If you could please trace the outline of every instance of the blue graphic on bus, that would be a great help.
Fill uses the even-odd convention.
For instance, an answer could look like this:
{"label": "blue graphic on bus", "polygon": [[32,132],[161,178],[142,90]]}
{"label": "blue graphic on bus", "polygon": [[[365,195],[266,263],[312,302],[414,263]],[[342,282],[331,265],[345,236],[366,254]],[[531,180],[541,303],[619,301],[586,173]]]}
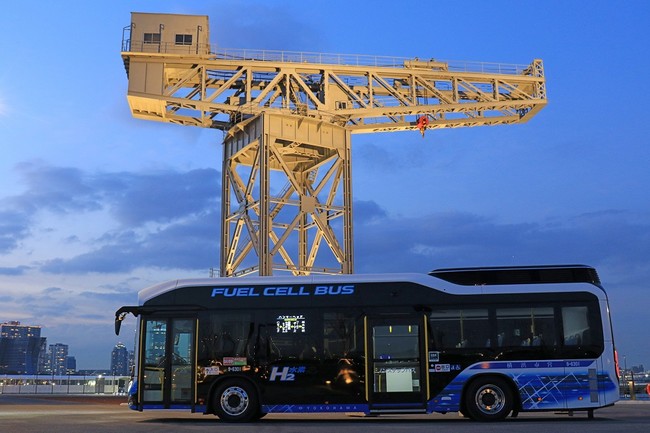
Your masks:
{"label": "blue graphic on bus", "polygon": [[[511,378],[519,392],[522,410],[546,410],[580,406],[579,402],[590,402],[593,392],[618,392],[618,387],[614,380],[604,371],[599,371],[595,376],[597,381],[591,388],[588,367],[595,367],[595,360],[584,360],[572,361],[529,361],[507,362],[488,362],[475,364],[460,374],[437,396],[429,402],[429,410],[438,412],[455,411],[459,410],[464,386],[478,370],[488,370],[493,374],[502,374]],[[565,368],[574,368],[579,367],[579,371],[565,371]]]}

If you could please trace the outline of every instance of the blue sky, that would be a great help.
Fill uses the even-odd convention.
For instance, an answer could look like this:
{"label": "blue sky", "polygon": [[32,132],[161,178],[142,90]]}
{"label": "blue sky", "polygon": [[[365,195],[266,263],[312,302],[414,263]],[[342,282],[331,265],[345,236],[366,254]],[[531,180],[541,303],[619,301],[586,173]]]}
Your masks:
{"label": "blue sky", "polygon": [[121,36],[132,11],[210,15],[211,42],[225,48],[248,48],[515,63],[544,59],[549,105],[525,125],[430,131],[422,138],[418,132],[354,135],[352,145],[356,272],[425,272],[439,267],[571,263],[595,265],[609,293],[619,354],[631,365],[643,364],[650,369],[650,302],[647,295],[650,284],[650,127],[647,120],[649,54],[647,35],[650,10],[645,1],[537,2],[505,1],[432,2],[416,3],[331,1],[306,7],[301,1],[230,1],[114,1],[9,2],[0,16],[0,241],[0,319],[42,325],[49,344],[67,343],[80,368],[107,368],[112,346],[119,341],[131,344],[128,325],[120,338],[113,335],[112,318],[118,306],[136,303],[136,291],[167,278],[208,276],[208,268],[218,266],[221,132],[132,119],[126,100],[127,79],[120,56]]}

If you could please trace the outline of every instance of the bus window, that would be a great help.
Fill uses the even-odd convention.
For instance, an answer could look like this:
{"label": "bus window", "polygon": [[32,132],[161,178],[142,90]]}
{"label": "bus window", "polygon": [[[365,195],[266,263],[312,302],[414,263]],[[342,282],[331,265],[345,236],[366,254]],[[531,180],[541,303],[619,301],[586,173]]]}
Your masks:
{"label": "bus window", "polygon": [[213,361],[222,361],[224,357],[249,357],[249,351],[248,342],[250,337],[252,324],[252,319],[251,315],[243,312],[231,313],[220,312],[216,313],[202,315],[200,319],[200,326],[199,335],[200,347],[199,356],[200,362],[208,365]]}
{"label": "bus window", "polygon": [[355,324],[355,316],[339,312],[337,313],[324,313],[323,328],[323,333],[324,351],[327,358],[338,359],[347,358],[352,356],[362,354],[363,348],[360,342],[364,340],[361,335],[357,335],[357,328]]}
{"label": "bus window", "polygon": [[589,344],[591,335],[587,313],[587,306],[580,306],[578,307],[566,307],[562,308],[562,317],[564,333],[564,346],[576,346],[584,344]]}
{"label": "bus window", "polygon": [[145,342],[146,340],[145,355],[145,365],[148,367],[160,367],[164,362],[166,336],[167,334],[167,320],[150,320],[147,321]]}
{"label": "bus window", "polygon": [[488,314],[488,309],[446,309],[444,310],[435,310],[430,313],[431,338],[433,343],[432,346],[437,349],[448,349],[481,348],[490,347],[490,338]]}
{"label": "bus window", "polygon": [[517,346],[526,347],[554,346],[555,342],[554,312],[552,307],[515,307],[511,308],[499,308],[496,310],[497,324],[497,347],[513,347]]}
{"label": "bus window", "polygon": [[592,304],[580,306],[568,306],[562,307],[562,320],[563,356],[570,358],[597,357],[603,352],[603,340],[602,325],[599,318],[597,305],[592,307]]}
{"label": "bus window", "polygon": [[388,325],[384,326],[373,326],[373,347],[374,349],[373,358],[385,360],[398,359],[404,360],[407,359],[413,360],[419,358],[419,327],[416,325]]}
{"label": "bus window", "polygon": [[145,321],[144,350],[144,362],[142,378],[142,397],[144,401],[159,402],[163,400],[164,382],[165,372],[164,374],[167,333],[167,320],[149,319]]}

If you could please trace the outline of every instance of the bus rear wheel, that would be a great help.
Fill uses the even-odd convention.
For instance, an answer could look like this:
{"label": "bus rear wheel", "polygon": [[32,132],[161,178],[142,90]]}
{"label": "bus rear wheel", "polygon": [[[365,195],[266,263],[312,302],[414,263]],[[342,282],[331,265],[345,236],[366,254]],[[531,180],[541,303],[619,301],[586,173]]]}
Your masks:
{"label": "bus rear wheel", "polygon": [[513,407],[513,394],[509,385],[504,379],[497,377],[480,377],[470,383],[465,392],[465,412],[471,419],[479,421],[496,421],[505,419],[511,411]]}
{"label": "bus rear wheel", "polygon": [[259,419],[259,407],[257,395],[253,386],[248,382],[244,380],[227,380],[220,384],[216,389],[213,398],[213,405],[214,411],[219,418],[227,422],[246,422]]}

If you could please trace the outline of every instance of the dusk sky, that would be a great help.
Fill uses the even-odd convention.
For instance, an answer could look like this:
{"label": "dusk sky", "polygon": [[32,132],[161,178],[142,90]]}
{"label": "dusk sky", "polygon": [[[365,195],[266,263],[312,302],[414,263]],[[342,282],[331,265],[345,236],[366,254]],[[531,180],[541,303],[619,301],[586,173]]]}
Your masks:
{"label": "dusk sky", "polygon": [[0,320],[42,326],[48,344],[67,343],[79,369],[109,368],[111,348],[120,340],[132,348],[135,319],[129,317],[119,338],[113,332],[114,311],[121,306],[137,304],[137,291],[164,280],[182,277],[207,277],[219,264],[222,132],[133,119],[126,99],[127,79],[120,54],[123,27],[130,25],[131,11],[209,15],[211,42],[220,48],[245,48],[527,64],[538,57],[544,61],[549,104],[527,124],[428,131],[423,139],[418,131],[352,135],[352,158],[356,273],[421,272],[443,267],[581,263],[595,266],[609,295],[620,361],[650,368],[650,123],[644,105],[650,98],[649,4],[645,1],[530,1],[401,2],[389,1],[181,1],[36,1],[6,2],[0,15]]}

